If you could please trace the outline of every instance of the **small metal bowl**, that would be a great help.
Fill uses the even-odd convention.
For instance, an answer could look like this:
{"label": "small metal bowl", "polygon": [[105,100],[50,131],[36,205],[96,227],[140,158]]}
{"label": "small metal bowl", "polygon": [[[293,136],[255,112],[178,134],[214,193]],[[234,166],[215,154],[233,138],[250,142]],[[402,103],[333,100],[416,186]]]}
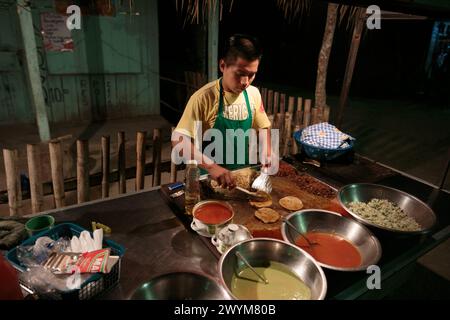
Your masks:
{"label": "small metal bowl", "polygon": [[[387,231],[402,234],[419,234],[429,232],[436,223],[436,216],[431,208],[423,202],[415,197],[405,192],[389,187],[381,185],[365,183],[357,183],[344,186],[338,192],[338,198],[339,202],[351,216],[360,222],[366,225]],[[360,216],[352,211],[348,205],[354,201],[365,202],[367,203],[374,198],[379,199],[385,199],[399,206],[404,212],[415,220],[422,228],[417,231],[406,231],[385,227],[374,223]]]}
{"label": "small metal bowl", "polygon": [[[382,249],[378,240],[366,227],[352,219],[343,217],[337,213],[329,211],[316,209],[318,210],[303,210],[295,212],[285,218],[290,222],[301,232],[305,234],[312,231],[335,234],[343,238],[352,244],[359,252],[361,256],[361,265],[357,267],[338,267],[330,265],[317,261],[319,265],[325,268],[340,271],[357,271],[366,270],[368,266],[376,264],[381,257]],[[295,245],[295,240],[299,237],[298,233],[284,222],[282,222],[281,231],[283,239],[291,244]]]}
{"label": "small metal bowl", "polygon": [[131,298],[133,300],[228,300],[230,298],[225,290],[218,282],[211,278],[201,274],[193,272],[174,272],[161,275],[140,286],[133,294]]}
{"label": "small metal bowl", "polygon": [[224,253],[219,261],[219,275],[224,286],[228,294],[234,299],[239,300],[231,291],[231,284],[233,275],[238,267],[243,265],[243,261],[237,261],[236,252],[240,252],[252,266],[257,267],[270,261],[278,262],[283,264],[290,268],[311,290],[311,300],[324,300],[327,290],[327,281],[324,273],[322,269],[310,255],[296,246],[281,240],[266,238],[253,238],[239,243],[233,246]]}

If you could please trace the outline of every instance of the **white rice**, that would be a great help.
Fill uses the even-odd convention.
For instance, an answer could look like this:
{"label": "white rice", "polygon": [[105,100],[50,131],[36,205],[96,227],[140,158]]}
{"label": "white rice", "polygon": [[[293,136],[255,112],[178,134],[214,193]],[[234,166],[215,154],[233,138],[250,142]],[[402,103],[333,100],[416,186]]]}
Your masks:
{"label": "white rice", "polygon": [[367,203],[361,202],[352,202],[348,205],[352,212],[378,225],[389,228],[404,231],[416,231],[421,230],[421,226],[412,218],[405,213],[402,209],[395,204],[387,200],[374,198]]}

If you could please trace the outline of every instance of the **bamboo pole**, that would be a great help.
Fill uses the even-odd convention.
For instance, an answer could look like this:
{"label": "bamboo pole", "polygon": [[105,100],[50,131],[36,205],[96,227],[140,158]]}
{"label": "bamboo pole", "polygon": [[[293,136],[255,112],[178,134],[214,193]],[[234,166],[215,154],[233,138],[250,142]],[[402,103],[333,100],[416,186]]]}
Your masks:
{"label": "bamboo pole", "polygon": [[122,132],[118,132],[118,160],[119,182],[119,193],[121,194],[126,193],[126,185],[125,164],[126,166],[125,160],[126,162],[125,155],[125,132],[121,131]]}
{"label": "bamboo pole", "polygon": [[144,189],[145,174],[144,170],[145,166],[145,152],[146,136],[147,132],[137,132],[136,145],[136,176],[135,185],[136,191]]}
{"label": "bamboo pole", "polygon": [[109,186],[110,164],[110,137],[108,136],[102,136],[101,140],[102,152],[102,198],[106,198],[109,197]]}
{"label": "bamboo pole", "polygon": [[10,216],[14,216],[19,215],[21,210],[22,204],[22,197],[20,180],[20,176],[18,166],[18,150],[3,149],[4,162],[5,166],[6,181],[7,185],[8,203],[10,212]]}
{"label": "bamboo pole", "polygon": [[89,142],[86,140],[77,140],[77,197],[78,203],[82,203],[88,201],[89,201],[89,157]]}
{"label": "bamboo pole", "polygon": [[[175,163],[173,162],[172,155],[171,156],[171,161],[170,178],[170,182],[172,183],[177,181],[177,168]],[[175,129],[175,127],[172,127],[172,134]],[[263,89],[264,91],[264,88]]]}
{"label": "bamboo pole", "polygon": [[161,160],[162,145],[161,140],[161,129],[157,128],[155,128],[153,132],[153,162],[154,166],[153,177],[153,181],[152,185],[155,186],[159,186],[161,183],[161,170],[160,166]]}
{"label": "bamboo pole", "polygon": [[43,210],[43,189],[41,168],[40,153],[40,149],[38,144],[27,144],[27,156],[28,168],[30,183],[31,205],[33,213],[37,213]]}
{"label": "bamboo pole", "polygon": [[60,208],[65,206],[64,180],[63,167],[63,159],[61,141],[54,141],[49,143],[49,147],[51,170],[52,180],[54,196],[55,204],[56,208]]}

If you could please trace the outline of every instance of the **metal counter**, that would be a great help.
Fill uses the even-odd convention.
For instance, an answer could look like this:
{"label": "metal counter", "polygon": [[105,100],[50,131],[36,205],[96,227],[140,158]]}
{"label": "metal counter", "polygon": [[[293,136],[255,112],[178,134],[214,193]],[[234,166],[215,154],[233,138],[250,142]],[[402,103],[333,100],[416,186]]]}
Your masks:
{"label": "metal counter", "polygon": [[111,227],[112,233],[109,238],[125,247],[126,251],[122,259],[120,279],[119,284],[111,290],[99,298],[104,299],[129,299],[135,290],[142,284],[160,274],[177,271],[194,271],[217,278],[217,260],[211,252],[203,243],[199,236],[194,232],[187,230],[162,199],[157,187],[148,191],[138,192],[112,198],[94,201],[57,210],[46,211],[56,218],[56,223],[67,222],[72,222],[90,230],[92,221],[99,222]]}

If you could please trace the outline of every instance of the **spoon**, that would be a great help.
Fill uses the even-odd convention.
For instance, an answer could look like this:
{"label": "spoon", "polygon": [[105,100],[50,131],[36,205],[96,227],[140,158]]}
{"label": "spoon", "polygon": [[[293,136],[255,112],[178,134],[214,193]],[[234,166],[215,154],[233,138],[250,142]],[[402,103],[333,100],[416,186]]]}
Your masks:
{"label": "spoon", "polygon": [[258,273],[249,263],[240,253],[241,252],[236,252],[236,256],[242,260],[246,266],[250,268],[250,270],[256,274],[260,279],[264,281],[265,284],[267,284],[269,283],[267,279]]}
{"label": "spoon", "polygon": [[248,190],[238,186],[237,186],[234,188],[246,194],[252,198],[259,201],[264,201],[268,198],[265,193],[260,191],[254,192],[252,192]]}
{"label": "spoon", "polygon": [[293,229],[301,236],[307,241],[309,247],[314,246],[312,245],[316,245],[320,244],[316,242],[312,242],[301,232],[289,221],[285,218],[283,216],[282,221],[284,222],[290,227]]}

